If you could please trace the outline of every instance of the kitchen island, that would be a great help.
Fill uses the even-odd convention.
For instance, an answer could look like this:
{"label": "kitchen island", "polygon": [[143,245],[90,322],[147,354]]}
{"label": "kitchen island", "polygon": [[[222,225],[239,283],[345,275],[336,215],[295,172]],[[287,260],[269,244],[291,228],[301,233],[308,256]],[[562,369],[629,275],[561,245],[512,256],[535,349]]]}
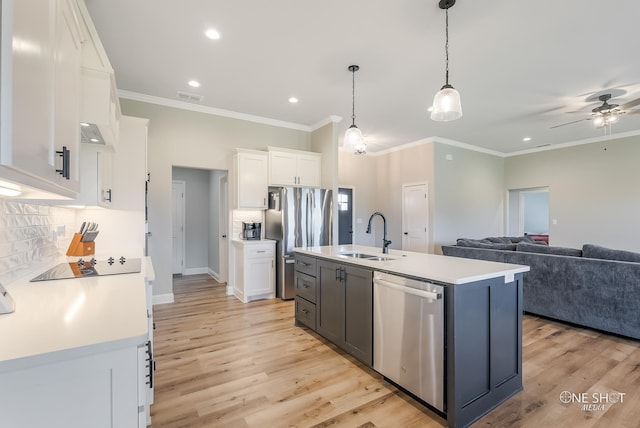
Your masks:
{"label": "kitchen island", "polygon": [[150,331],[151,319],[151,281],[155,278],[150,258],[144,258],[140,273],[35,282],[28,282],[35,273],[5,286],[16,302],[15,313],[0,315],[0,329],[2,340],[0,348],[0,426],[10,426],[14,428],[41,426],[60,427],[117,427],[147,426],[148,394],[147,384],[152,373]]}
{"label": "kitchen island", "polygon": [[[530,269],[526,266],[491,262],[393,250],[384,255],[379,248],[348,245],[296,248],[295,306],[296,324],[309,327],[367,365],[381,372],[386,378],[409,392],[445,417],[449,427],[461,427],[469,425],[522,389],[522,274]],[[424,302],[436,302],[441,308],[439,312],[424,314],[430,310],[409,298],[397,299],[378,293],[379,284],[385,284],[384,278],[395,277],[408,281],[417,281],[424,284]],[[397,376],[379,369],[382,357],[389,361],[388,354],[380,354],[381,330],[394,325],[404,325],[404,331],[391,347],[403,347],[414,350],[397,355]],[[404,311],[417,306],[420,319],[402,318]],[[411,367],[411,361],[428,354],[429,359],[417,367]],[[433,332],[428,340],[418,340],[416,335],[428,330]],[[397,312],[380,311],[381,307],[397,304]],[[428,385],[412,385],[416,377],[422,378]],[[432,372],[437,379],[429,379]],[[441,368],[439,377],[436,365]]]}

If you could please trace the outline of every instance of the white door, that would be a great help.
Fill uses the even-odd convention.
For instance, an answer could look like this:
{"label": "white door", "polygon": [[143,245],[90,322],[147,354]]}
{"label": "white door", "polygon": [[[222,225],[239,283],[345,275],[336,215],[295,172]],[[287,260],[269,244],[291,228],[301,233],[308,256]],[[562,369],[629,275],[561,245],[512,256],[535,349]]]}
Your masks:
{"label": "white door", "polygon": [[182,274],[184,266],[184,215],[185,207],[184,203],[185,183],[184,181],[173,181],[172,184],[172,264],[172,274]]}
{"label": "white door", "polygon": [[221,177],[219,183],[220,196],[219,205],[219,230],[221,235],[219,241],[219,281],[223,283],[228,281],[228,254],[229,250],[228,243],[228,214],[229,216],[228,207],[228,202],[227,198],[228,192],[228,176],[226,175]]}
{"label": "white door", "polygon": [[403,229],[403,236],[402,249],[406,251],[428,252],[428,195],[426,183],[403,185],[403,200],[402,207]]}

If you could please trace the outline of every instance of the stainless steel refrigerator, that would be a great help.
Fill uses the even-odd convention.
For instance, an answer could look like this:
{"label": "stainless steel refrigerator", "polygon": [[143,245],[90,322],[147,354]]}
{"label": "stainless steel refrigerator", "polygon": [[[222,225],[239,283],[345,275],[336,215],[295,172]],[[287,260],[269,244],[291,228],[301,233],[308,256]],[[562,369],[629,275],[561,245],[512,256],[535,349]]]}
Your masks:
{"label": "stainless steel refrigerator", "polygon": [[276,296],[285,299],[291,299],[295,297],[294,280],[294,248],[332,245],[332,214],[333,210],[332,191],[326,189],[291,187],[269,187],[269,207],[265,216],[265,238],[276,240]]}

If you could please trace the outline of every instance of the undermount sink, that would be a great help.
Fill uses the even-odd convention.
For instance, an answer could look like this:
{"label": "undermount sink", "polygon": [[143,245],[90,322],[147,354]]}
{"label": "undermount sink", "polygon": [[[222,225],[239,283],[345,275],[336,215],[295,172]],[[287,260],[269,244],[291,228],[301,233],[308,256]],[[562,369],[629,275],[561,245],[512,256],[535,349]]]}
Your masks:
{"label": "undermount sink", "polygon": [[393,260],[394,258],[383,256],[372,255],[363,253],[353,252],[350,252],[346,253],[340,253],[337,255],[344,257],[353,258],[357,258],[374,261],[382,261]]}

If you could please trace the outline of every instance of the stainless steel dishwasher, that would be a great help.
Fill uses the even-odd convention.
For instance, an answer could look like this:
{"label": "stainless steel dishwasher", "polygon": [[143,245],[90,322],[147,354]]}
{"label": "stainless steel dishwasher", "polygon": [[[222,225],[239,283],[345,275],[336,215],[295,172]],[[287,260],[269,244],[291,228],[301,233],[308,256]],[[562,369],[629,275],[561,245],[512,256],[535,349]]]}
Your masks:
{"label": "stainless steel dishwasher", "polygon": [[373,366],[376,371],[437,409],[444,412],[444,286],[380,272],[374,272],[374,312],[373,316],[374,342]]}

